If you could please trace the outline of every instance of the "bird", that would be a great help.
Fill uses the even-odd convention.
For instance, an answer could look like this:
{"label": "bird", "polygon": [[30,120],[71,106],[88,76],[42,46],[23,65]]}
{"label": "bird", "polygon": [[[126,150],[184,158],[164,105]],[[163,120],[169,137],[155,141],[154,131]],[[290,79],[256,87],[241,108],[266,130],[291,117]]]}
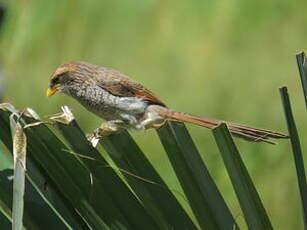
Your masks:
{"label": "bird", "polygon": [[99,127],[89,139],[94,138],[98,139],[120,131],[128,129],[143,130],[151,128],[159,128],[164,125],[166,121],[175,121],[189,123],[212,129],[222,123],[226,124],[229,130],[234,136],[239,137],[252,142],[262,142],[274,144],[271,138],[288,138],[288,135],[273,131],[221,120],[197,116],[182,112],[178,112],[171,109],[152,92],[131,78],[116,70],[110,68],[98,66],[90,63],[78,61],[71,61],[60,65],[50,77],[48,88],[46,93],[47,97],[51,97],[57,92],[63,93],[75,99],[88,110],[106,121]]}

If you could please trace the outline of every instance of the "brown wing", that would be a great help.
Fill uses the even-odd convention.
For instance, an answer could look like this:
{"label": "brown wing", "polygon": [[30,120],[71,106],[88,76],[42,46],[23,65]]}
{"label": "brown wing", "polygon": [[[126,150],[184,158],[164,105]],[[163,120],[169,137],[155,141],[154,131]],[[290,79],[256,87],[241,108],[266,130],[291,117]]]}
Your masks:
{"label": "brown wing", "polygon": [[97,68],[97,81],[99,86],[114,95],[126,97],[131,97],[135,96],[143,99],[151,104],[155,104],[167,107],[162,101],[149,90],[140,84],[136,83],[132,79],[117,71],[108,68],[102,67]]}

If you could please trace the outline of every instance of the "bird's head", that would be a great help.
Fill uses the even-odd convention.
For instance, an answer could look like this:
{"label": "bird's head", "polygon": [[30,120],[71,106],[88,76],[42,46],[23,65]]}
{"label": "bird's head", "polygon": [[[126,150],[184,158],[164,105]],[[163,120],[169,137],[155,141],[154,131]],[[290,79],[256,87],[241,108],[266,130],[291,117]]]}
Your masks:
{"label": "bird's head", "polygon": [[51,75],[49,83],[49,86],[46,93],[47,97],[51,97],[53,95],[57,92],[64,92],[64,93],[68,90],[69,86],[76,84],[79,82],[83,82],[86,81],[86,77],[90,75],[88,71],[85,73],[87,73],[85,76],[84,71],[88,68],[90,64],[82,62],[69,62],[61,65],[57,68],[55,72]]}

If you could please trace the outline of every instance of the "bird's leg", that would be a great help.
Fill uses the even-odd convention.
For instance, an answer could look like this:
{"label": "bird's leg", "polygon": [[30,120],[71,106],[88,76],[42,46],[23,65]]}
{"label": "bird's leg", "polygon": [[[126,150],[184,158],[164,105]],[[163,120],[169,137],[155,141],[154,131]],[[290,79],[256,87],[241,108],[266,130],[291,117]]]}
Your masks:
{"label": "bird's leg", "polygon": [[104,137],[112,134],[115,133],[122,131],[124,129],[124,125],[125,125],[124,121],[120,120],[113,120],[102,123],[100,127],[94,130],[94,131],[98,136],[99,137]]}
{"label": "bird's leg", "polygon": [[112,134],[117,133],[125,129],[125,122],[121,120],[111,120],[104,123],[98,128],[93,131],[93,133],[89,134],[87,134],[87,139],[91,142],[94,147],[96,147],[100,139],[101,139]]}
{"label": "bird's leg", "polygon": [[142,127],[144,128],[142,129],[155,128],[159,128],[165,124],[166,120],[164,119],[158,119],[148,118],[142,121],[141,122],[139,126]]}

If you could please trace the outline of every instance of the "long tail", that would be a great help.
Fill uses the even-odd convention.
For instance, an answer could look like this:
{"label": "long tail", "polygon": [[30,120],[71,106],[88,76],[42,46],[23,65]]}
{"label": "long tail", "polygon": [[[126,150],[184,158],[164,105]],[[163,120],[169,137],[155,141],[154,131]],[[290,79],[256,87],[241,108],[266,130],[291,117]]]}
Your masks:
{"label": "long tail", "polygon": [[264,142],[272,144],[276,144],[269,139],[272,138],[288,138],[289,136],[281,133],[269,130],[256,128],[240,124],[214,119],[194,116],[186,113],[176,112],[165,108],[163,109],[159,109],[159,114],[164,116],[171,120],[173,120],[191,123],[211,129],[215,128],[218,125],[222,123],[226,123],[230,132],[234,135],[241,138],[254,142]]}

